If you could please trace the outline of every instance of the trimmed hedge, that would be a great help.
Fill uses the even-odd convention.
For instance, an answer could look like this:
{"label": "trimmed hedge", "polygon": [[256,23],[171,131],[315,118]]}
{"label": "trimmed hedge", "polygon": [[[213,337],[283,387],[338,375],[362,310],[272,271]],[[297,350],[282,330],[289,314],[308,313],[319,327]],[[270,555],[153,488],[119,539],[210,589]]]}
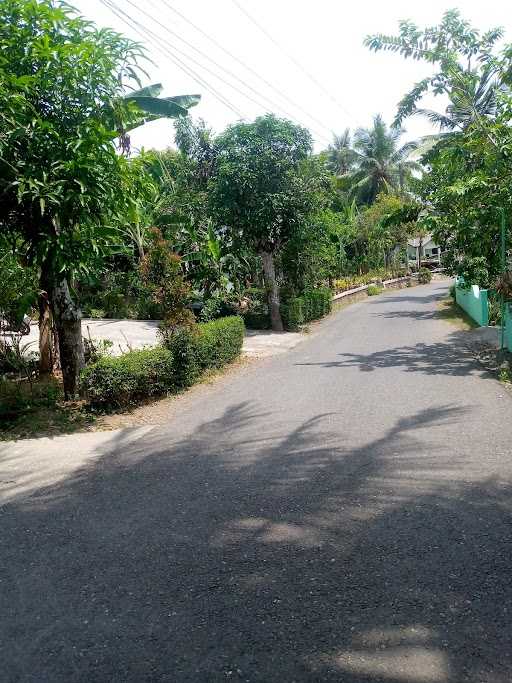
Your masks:
{"label": "trimmed hedge", "polygon": [[302,324],[316,320],[328,314],[332,308],[332,291],[328,288],[320,288],[307,291],[300,297],[294,297],[289,299],[282,307],[282,313],[284,322],[287,329],[292,330],[298,329]]}
{"label": "trimmed hedge", "polygon": [[84,369],[81,378],[81,388],[89,400],[92,406],[104,408],[109,407],[116,408],[132,405],[145,398],[163,394],[174,389],[175,385],[175,361],[172,352],[160,347],[148,349],[131,351],[119,357],[104,357]]}
{"label": "trimmed hedge", "polygon": [[198,325],[191,330],[182,330],[163,342],[165,346],[126,353],[119,357],[105,357],[87,367],[82,373],[81,388],[93,407],[102,409],[119,408],[133,405],[146,398],[177,391],[192,385],[198,378],[202,372],[209,368],[219,368],[235,359],[241,352],[244,335],[244,323],[240,317],[233,316]]}
{"label": "trimmed hedge", "polygon": [[240,353],[243,342],[245,328],[242,318],[235,316],[220,318],[198,326],[191,336],[194,353],[194,359],[199,373],[207,369],[218,369],[237,358]]}
{"label": "trimmed hedge", "polygon": [[289,330],[297,330],[305,322],[304,311],[304,299],[301,297],[294,297],[281,305],[281,313],[284,325]]}

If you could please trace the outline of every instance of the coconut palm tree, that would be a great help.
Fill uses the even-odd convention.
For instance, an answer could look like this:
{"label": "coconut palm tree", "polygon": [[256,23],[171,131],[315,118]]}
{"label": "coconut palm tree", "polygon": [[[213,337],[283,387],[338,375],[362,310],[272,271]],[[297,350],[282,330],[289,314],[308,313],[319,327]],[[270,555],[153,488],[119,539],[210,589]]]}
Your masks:
{"label": "coconut palm tree", "polygon": [[352,170],[356,155],[354,151],[351,147],[351,138],[350,129],[346,128],[342,135],[333,135],[333,143],[327,148],[327,157],[330,170],[335,174],[339,176],[344,176]]}
{"label": "coconut palm tree", "polygon": [[391,192],[404,191],[413,171],[422,169],[419,163],[410,159],[410,155],[417,147],[417,143],[412,141],[400,146],[399,142],[404,130],[396,128],[388,128],[381,115],[375,115],[372,127],[368,129],[360,128],[355,132],[353,148],[355,153],[355,169],[352,174],[352,193],[361,203],[372,204],[381,192]]}
{"label": "coconut palm tree", "polygon": [[485,118],[492,118],[496,115],[499,91],[504,89],[504,85],[500,81],[495,65],[487,64],[480,72],[474,71],[465,71],[455,66],[451,68],[452,87],[449,93],[450,101],[444,113],[422,108],[416,109],[413,113],[425,116],[442,130],[451,131],[463,131],[471,125]]}

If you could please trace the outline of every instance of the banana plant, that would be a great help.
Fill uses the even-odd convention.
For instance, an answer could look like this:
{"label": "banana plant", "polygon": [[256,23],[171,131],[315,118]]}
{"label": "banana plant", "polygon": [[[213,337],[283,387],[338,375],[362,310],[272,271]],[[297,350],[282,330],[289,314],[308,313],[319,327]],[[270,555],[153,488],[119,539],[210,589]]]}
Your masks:
{"label": "banana plant", "polygon": [[181,95],[169,97],[159,97],[164,87],[160,82],[129,93],[120,98],[120,101],[115,103],[113,107],[113,112],[115,127],[119,135],[121,151],[128,153],[130,148],[130,141],[128,132],[146,123],[163,118],[176,118],[188,115],[188,110],[199,103],[201,95]]}

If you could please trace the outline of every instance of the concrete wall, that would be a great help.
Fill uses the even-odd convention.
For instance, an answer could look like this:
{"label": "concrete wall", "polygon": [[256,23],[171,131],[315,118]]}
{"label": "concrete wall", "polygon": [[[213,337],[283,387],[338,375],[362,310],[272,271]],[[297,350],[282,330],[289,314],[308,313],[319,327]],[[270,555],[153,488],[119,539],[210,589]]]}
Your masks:
{"label": "concrete wall", "polygon": [[461,288],[461,280],[456,280],[456,302],[479,326],[487,326],[489,318],[488,315],[488,294],[487,290],[481,289],[476,285],[472,285],[468,288]]}

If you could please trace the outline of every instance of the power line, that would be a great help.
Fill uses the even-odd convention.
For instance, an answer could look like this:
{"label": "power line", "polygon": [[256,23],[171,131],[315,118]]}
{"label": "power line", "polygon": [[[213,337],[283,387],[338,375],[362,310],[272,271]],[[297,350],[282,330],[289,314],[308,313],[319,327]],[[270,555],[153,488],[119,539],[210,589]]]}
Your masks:
{"label": "power line", "polygon": [[159,36],[129,16],[111,0],[100,0],[101,4],[108,8],[111,12],[129,26],[140,36],[145,40],[149,37],[157,43],[156,47],[161,53],[188,75],[208,91],[225,106],[242,119],[247,117],[230,103],[229,101],[212,86],[208,84],[205,80],[178,57],[170,49]]}
{"label": "power line", "polygon": [[232,0],[233,3],[245,17],[261,31],[271,43],[275,45],[307,78],[311,81],[334,103],[338,106],[343,113],[353,120],[355,120],[353,116],[332,94],[329,90],[295,58],[294,55],[287,51],[247,10],[236,0]]}
{"label": "power line", "polygon": [[[134,9],[138,9],[141,13],[167,32],[184,43],[189,47],[223,71],[231,76],[245,87],[256,94],[260,98],[270,103],[271,107],[281,109],[287,117],[296,118],[288,112],[284,111],[280,106],[244,82],[234,73],[226,69],[220,64],[211,58],[188,41],[182,38],[175,32],[168,28],[161,22],[150,14],[138,7],[130,0],[126,0]],[[174,46],[170,48],[166,44],[166,49],[170,49],[185,58],[189,60],[201,69],[209,73],[216,78],[239,94],[255,104],[259,107],[267,108],[267,105],[260,100],[255,99],[227,80],[207,66],[198,61],[193,57]],[[154,37],[154,39],[162,41],[162,38],[156,34],[139,21],[132,18],[133,21]],[[329,142],[328,138],[322,133],[314,131],[317,137],[325,141]],[[113,4],[112,0],[109,1]]]}
{"label": "power line", "polygon": [[311,114],[282,91],[277,88],[254,69],[243,61],[236,55],[230,51],[206,32],[199,26],[189,19],[181,12],[172,6],[168,0],[160,0],[162,4],[192,27],[219,49],[257,78],[284,100],[318,125],[332,133],[328,126]]}

